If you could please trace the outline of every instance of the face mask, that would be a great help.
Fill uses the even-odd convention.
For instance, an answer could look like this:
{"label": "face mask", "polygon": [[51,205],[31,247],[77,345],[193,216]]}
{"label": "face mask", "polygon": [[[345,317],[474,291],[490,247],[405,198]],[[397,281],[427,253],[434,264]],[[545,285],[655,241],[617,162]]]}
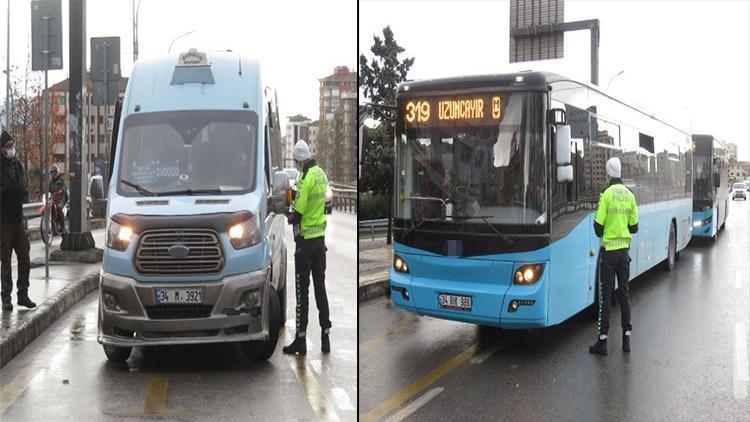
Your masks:
{"label": "face mask", "polygon": [[7,158],[11,159],[15,157],[16,153],[15,147],[8,148],[10,149],[5,150]]}

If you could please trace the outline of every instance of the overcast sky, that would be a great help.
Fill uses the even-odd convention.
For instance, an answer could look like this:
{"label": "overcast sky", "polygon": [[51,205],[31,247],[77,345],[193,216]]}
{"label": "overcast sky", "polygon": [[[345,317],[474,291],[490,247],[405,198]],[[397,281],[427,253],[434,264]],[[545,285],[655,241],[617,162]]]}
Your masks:
{"label": "overcast sky", "polygon": [[[738,144],[740,159],[750,160],[750,1],[594,1],[566,0],[564,13],[565,21],[599,18],[601,28],[599,81],[602,88],[621,70],[626,71],[611,82],[609,93],[652,112],[657,116],[689,129],[691,114],[693,133],[709,133],[720,139]],[[509,65],[509,1],[394,1],[360,0],[359,50],[369,57],[373,33],[382,34],[382,28],[389,24],[399,44],[406,48],[406,55],[417,57],[408,78],[419,79],[474,74],[498,73],[528,69],[554,71],[586,82],[590,81],[589,31],[565,33],[564,59]]]}
{"label": "overcast sky", "polygon": [[[259,58],[262,64],[265,83],[278,89],[280,115],[285,116],[301,113],[313,119],[318,119],[319,79],[332,73],[337,65],[356,66],[356,2],[352,0],[320,0],[314,1],[296,0],[253,1],[233,0],[141,0],[139,14],[139,58],[167,53],[171,41],[176,37],[191,30],[195,32],[176,41],[172,49],[172,54],[193,47],[204,51],[231,50]],[[120,36],[123,76],[129,76],[133,66],[132,0],[87,0],[87,37]],[[0,0],[0,66],[4,71],[6,62],[6,22],[7,1],[11,1],[11,65],[25,67],[27,52],[30,48],[30,0]],[[69,0],[62,0],[64,43],[64,70],[49,72],[50,85],[68,77],[68,51],[67,45]],[[5,102],[5,75],[0,75],[0,102]]]}

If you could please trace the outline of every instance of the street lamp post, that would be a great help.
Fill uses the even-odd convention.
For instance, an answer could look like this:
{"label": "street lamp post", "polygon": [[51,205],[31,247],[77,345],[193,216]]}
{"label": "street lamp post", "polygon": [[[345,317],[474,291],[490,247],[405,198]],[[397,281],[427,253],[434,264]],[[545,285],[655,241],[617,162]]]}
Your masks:
{"label": "street lamp post", "polygon": [[133,62],[136,63],[138,56],[138,17],[141,0],[138,0],[137,7],[135,1],[133,0],[133,58],[134,56]]}
{"label": "street lamp post", "polygon": [[622,70],[610,78],[610,79],[605,90],[606,91],[608,91],[610,86],[610,85],[615,78],[623,74],[624,72],[624,70]]}
{"label": "street lamp post", "polygon": [[174,38],[170,44],[168,51],[169,54],[171,51],[171,49],[176,40],[183,37],[193,33],[195,32],[195,30],[191,30],[178,36]]}
{"label": "street lamp post", "polygon": [[11,112],[10,109],[10,0],[7,0],[7,34],[6,57],[6,100],[5,104],[6,124],[6,129],[10,132],[10,116]]}

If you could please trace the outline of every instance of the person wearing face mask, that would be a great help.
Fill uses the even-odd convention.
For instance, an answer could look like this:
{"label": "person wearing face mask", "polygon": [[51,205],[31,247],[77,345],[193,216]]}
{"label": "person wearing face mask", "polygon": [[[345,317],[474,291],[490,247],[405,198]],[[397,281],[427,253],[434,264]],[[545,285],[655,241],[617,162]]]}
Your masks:
{"label": "person wearing face mask", "polygon": [[28,297],[30,265],[30,247],[23,215],[23,200],[27,193],[26,188],[24,168],[16,158],[15,144],[11,135],[3,130],[0,136],[1,155],[0,162],[0,245],[1,256],[0,269],[2,307],[3,311],[12,311],[13,307],[11,299],[12,287],[12,252],[15,251],[18,262],[17,295],[17,304],[29,308],[33,308],[37,305]]}
{"label": "person wearing face mask", "polygon": [[327,221],[325,213],[325,195],[327,188],[327,176],[312,157],[309,146],[303,139],[294,144],[293,155],[295,163],[301,172],[301,177],[297,185],[298,194],[293,206],[292,214],[289,218],[289,223],[293,225],[295,244],[296,333],[294,341],[282,349],[284,354],[306,354],[306,331],[308,320],[310,275],[312,275],[315,298],[319,313],[319,321],[322,332],[321,341],[321,350],[325,353],[330,352],[329,334],[331,326],[327,296],[325,287],[326,249],[324,237]]}

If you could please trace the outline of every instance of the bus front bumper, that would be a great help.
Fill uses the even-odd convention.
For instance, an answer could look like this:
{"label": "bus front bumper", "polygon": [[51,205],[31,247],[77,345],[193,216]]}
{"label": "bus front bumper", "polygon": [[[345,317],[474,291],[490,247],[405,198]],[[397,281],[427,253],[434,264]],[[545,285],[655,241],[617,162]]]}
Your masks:
{"label": "bus front bumper", "polygon": [[[479,282],[447,280],[434,278],[416,277],[409,274],[398,273],[390,269],[390,279],[391,299],[393,304],[405,310],[427,316],[476,324],[511,329],[539,328],[547,326],[547,277],[544,273],[539,281],[530,286],[512,285],[496,285]],[[441,294],[468,296],[472,298],[472,310],[447,309],[441,306],[439,298]],[[509,272],[508,279],[512,276]]]}

